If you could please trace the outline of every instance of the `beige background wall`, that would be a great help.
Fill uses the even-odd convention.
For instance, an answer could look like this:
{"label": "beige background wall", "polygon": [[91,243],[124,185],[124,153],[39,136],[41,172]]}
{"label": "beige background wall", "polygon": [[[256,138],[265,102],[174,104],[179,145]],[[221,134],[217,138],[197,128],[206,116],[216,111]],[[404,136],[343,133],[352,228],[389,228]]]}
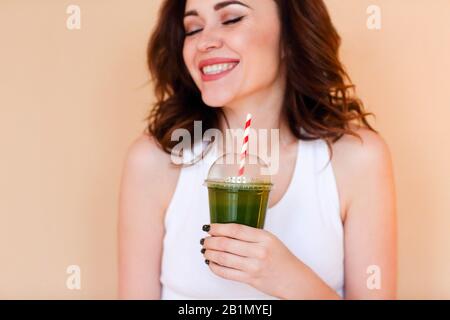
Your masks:
{"label": "beige background wall", "polygon": [[[0,0],[0,7],[0,256],[0,298],[78,298],[115,298],[117,289],[116,244],[117,198],[123,155],[128,145],[145,127],[143,120],[152,99],[145,62],[146,44],[160,0],[90,0],[64,1]],[[397,184],[399,223],[399,298],[450,298],[450,171],[447,166],[450,161],[450,97],[450,82],[447,77],[450,73],[450,2],[446,0],[373,0],[327,0],[336,24],[343,37],[342,57],[369,110],[377,114],[376,126],[388,141],[393,153]],[[81,30],[70,31],[66,27],[66,8],[70,3],[81,6]],[[382,8],[382,30],[368,31],[366,9],[373,3]],[[66,267],[78,264],[81,268],[81,290],[67,290],[66,285]]]}

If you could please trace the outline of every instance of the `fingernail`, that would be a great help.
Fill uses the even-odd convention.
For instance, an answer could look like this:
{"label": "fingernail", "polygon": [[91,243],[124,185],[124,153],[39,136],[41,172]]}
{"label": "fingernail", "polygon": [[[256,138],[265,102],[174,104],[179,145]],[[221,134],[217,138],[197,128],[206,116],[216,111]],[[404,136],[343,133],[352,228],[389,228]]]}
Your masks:
{"label": "fingernail", "polygon": [[204,225],[203,224],[202,230],[206,232],[208,232],[210,229],[210,225],[208,224]]}
{"label": "fingernail", "polygon": [[200,241],[200,244],[203,245],[205,240],[203,237]]}
{"label": "fingernail", "polygon": [[205,260],[205,262],[208,266],[210,262],[209,260]]}
{"label": "fingernail", "polygon": [[201,251],[202,254],[204,254],[206,250],[205,248],[202,248]]}

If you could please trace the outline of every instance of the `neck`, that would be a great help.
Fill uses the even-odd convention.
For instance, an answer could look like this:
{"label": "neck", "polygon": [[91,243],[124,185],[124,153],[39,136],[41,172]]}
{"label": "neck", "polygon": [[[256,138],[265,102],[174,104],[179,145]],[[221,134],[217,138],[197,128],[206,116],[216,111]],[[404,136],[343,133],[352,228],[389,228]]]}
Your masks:
{"label": "neck", "polygon": [[289,128],[287,119],[282,111],[286,86],[284,78],[280,77],[266,88],[235,100],[223,107],[223,112],[226,118],[221,120],[221,129],[224,134],[226,129],[244,129],[244,125],[246,120],[247,114],[252,114],[252,118],[251,129],[257,132],[261,129],[268,130],[269,145],[270,144],[271,130],[279,130],[279,143],[280,147],[288,146],[297,141],[297,138],[294,136]]}

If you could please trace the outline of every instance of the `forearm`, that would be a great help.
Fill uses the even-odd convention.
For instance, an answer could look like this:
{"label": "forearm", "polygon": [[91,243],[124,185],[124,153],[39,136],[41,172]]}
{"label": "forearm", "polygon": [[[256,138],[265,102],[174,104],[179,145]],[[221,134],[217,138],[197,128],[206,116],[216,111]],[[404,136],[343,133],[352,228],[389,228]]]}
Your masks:
{"label": "forearm", "polygon": [[343,299],[329,286],[311,269],[300,261],[296,262],[291,268],[291,272],[286,273],[281,282],[278,290],[277,296],[282,299],[293,300],[338,300]]}

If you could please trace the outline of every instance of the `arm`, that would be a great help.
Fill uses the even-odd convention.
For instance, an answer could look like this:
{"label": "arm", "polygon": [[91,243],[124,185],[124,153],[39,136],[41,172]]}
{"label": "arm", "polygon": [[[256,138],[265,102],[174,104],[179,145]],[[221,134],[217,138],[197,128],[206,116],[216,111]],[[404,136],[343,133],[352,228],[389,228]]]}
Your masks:
{"label": "arm", "polygon": [[[347,174],[346,188],[351,194],[348,199],[345,223],[345,290],[347,299],[395,299],[396,295],[397,250],[396,245],[396,205],[394,179],[391,156],[387,145],[381,137],[367,130],[359,130],[365,144],[358,143],[358,147],[353,146],[354,154],[351,164],[345,165],[349,169],[343,171]],[[348,151],[345,146],[342,151]],[[380,288],[378,286],[378,277]]]}
{"label": "arm", "polygon": [[174,187],[175,177],[173,169],[169,169],[168,156],[161,151],[153,140],[147,136],[143,136],[134,142],[128,150],[124,166],[120,189],[118,234],[119,246],[119,299],[160,299],[161,294],[160,275],[160,268],[164,230],[164,212],[169,199],[170,192]]}

